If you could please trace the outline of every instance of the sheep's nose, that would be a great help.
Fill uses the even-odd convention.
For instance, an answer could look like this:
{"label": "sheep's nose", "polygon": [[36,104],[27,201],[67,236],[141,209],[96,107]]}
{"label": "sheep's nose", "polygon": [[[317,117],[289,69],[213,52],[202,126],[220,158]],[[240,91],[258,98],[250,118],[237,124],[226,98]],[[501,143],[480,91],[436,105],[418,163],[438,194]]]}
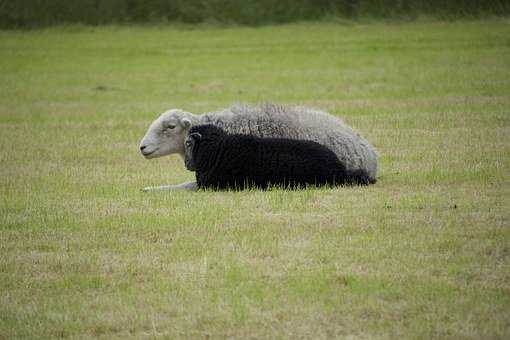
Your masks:
{"label": "sheep's nose", "polygon": [[140,149],[143,153],[143,151],[146,147],[145,144],[144,146],[140,146]]}

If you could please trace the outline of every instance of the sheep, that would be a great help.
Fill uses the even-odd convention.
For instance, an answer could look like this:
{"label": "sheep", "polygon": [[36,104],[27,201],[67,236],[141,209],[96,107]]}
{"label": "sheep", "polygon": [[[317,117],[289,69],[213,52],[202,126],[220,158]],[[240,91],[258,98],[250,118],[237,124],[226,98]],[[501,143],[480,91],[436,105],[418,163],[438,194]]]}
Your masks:
{"label": "sheep", "polygon": [[272,185],[293,188],[311,185],[319,186],[326,185],[357,184],[367,184],[371,182],[366,172],[358,170],[348,171],[344,165],[331,150],[313,141],[297,140],[282,138],[263,138],[240,134],[227,134],[222,128],[209,124],[192,126],[185,141],[185,165],[188,170],[196,172],[196,182],[199,189],[207,188],[218,189],[243,189],[247,187],[254,187],[265,189]]}
{"label": "sheep", "polygon": [[[145,158],[149,159],[177,153],[184,159],[184,140],[188,131],[193,125],[202,124],[212,124],[220,127],[229,133],[235,133],[267,138],[284,138],[314,141],[330,149],[345,166],[348,171],[358,170],[366,172],[371,182],[375,182],[377,175],[377,153],[371,144],[340,119],[326,112],[300,106],[289,106],[270,104],[263,104],[255,106],[236,104],[222,111],[197,115],[178,109],[171,109],[161,114],[149,127],[145,135],[140,142],[140,151]],[[196,182],[178,184],[144,188],[143,191],[173,190],[197,190]]]}

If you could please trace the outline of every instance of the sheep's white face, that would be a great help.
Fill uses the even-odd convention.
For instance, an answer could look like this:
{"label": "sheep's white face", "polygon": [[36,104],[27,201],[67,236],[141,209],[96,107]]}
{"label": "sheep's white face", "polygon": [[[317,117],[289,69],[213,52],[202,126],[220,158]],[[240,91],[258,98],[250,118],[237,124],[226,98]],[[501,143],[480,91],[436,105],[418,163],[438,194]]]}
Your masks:
{"label": "sheep's white face", "polygon": [[140,150],[143,156],[148,159],[160,157],[176,153],[177,153],[184,157],[184,141],[187,131],[191,126],[191,114],[178,109],[172,109],[161,114],[159,118],[152,123],[140,143]]}

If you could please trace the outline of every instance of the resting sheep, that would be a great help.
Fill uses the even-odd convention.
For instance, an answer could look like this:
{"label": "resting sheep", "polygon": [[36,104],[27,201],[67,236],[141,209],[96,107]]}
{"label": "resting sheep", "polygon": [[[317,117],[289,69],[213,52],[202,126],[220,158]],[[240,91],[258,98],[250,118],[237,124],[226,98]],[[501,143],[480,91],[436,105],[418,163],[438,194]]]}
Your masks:
{"label": "resting sheep", "polygon": [[[264,104],[257,106],[235,105],[222,111],[197,115],[177,109],[173,109],[165,112],[151,124],[141,142],[140,147],[141,152],[145,158],[149,159],[177,153],[184,157],[184,140],[188,131],[193,125],[202,124],[211,124],[221,127],[227,132],[267,138],[284,138],[314,141],[330,149],[345,166],[348,171],[362,171],[367,174],[371,182],[375,182],[377,174],[377,153],[370,143],[360,136],[340,119],[322,111],[298,106],[286,106],[270,104]],[[196,182],[191,182],[178,185],[171,185],[145,188],[144,191],[187,189],[196,190]]]}
{"label": "resting sheep", "polygon": [[368,184],[370,180],[366,173],[360,170],[348,171],[332,151],[316,142],[278,138],[263,138],[239,134],[228,134],[222,129],[211,124],[194,126],[191,128],[185,142],[185,164],[188,170],[195,171],[198,188],[227,189],[242,189],[251,186],[264,189],[271,185],[294,188],[312,185]]}

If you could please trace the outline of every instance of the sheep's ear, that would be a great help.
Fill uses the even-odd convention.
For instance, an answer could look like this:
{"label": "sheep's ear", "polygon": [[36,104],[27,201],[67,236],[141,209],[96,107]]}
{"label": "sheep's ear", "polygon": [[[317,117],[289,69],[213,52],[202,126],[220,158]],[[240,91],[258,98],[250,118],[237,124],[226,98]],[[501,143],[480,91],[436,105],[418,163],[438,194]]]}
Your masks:
{"label": "sheep's ear", "polygon": [[190,137],[196,140],[200,140],[202,136],[201,135],[200,133],[196,132],[193,133],[192,134],[191,132]]}
{"label": "sheep's ear", "polygon": [[187,130],[191,127],[192,123],[190,119],[185,117],[180,119],[180,123],[183,128]]}

